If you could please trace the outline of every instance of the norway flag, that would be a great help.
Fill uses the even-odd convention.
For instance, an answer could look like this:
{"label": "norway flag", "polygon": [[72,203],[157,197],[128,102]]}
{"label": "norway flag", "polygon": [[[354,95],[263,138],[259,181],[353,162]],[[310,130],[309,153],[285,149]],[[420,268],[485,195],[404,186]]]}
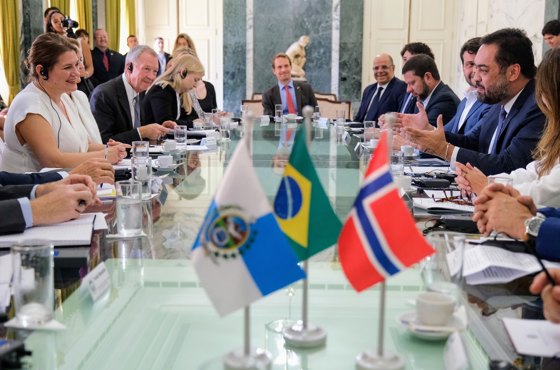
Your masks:
{"label": "norway flag", "polygon": [[435,252],[425,240],[416,227],[414,220],[400,197],[391,175],[388,160],[388,135],[384,133],[375,151],[366,173],[366,177],[347,220],[343,227],[338,243],[340,261],[345,274],[350,283],[356,291],[361,291],[395,274],[428,256]]}

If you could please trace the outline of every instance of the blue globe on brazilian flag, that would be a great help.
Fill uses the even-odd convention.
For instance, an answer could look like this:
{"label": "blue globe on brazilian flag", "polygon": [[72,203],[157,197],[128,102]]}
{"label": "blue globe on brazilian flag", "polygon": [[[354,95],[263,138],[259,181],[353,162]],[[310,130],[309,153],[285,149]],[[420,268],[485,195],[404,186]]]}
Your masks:
{"label": "blue globe on brazilian flag", "polygon": [[299,260],[304,260],[336,243],[342,224],[332,208],[318,177],[307,149],[306,138],[306,131],[304,125],[299,125],[288,165],[285,168],[274,202],[274,212],[277,220],[282,230],[287,237]]}

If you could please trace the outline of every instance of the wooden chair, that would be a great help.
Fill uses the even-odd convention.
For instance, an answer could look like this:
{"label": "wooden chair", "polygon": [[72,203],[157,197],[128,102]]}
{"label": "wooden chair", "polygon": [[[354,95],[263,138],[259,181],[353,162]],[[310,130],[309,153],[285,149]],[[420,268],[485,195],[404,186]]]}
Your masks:
{"label": "wooden chair", "polygon": [[345,110],[345,119],[351,119],[351,114],[352,110],[350,101],[333,101],[328,99],[320,98],[316,98],[320,109],[321,117],[327,117],[333,119],[337,119],[337,111],[341,110]]}
{"label": "wooden chair", "polygon": [[325,99],[333,101],[337,101],[337,97],[336,94],[331,93],[327,93],[315,92],[315,97],[318,99]]}
{"label": "wooden chair", "polygon": [[258,100],[253,99],[249,100],[242,100],[242,105],[247,105],[249,109],[253,114],[256,117],[262,116],[264,110],[262,104],[262,100]]}

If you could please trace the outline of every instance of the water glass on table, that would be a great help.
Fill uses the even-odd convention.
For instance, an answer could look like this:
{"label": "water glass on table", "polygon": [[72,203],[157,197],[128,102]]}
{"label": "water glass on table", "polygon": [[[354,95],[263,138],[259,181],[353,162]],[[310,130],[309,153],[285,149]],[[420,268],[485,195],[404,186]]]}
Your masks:
{"label": "water glass on table", "polygon": [[117,230],[119,235],[125,237],[140,236],[142,232],[142,198],[141,196],[142,186],[141,182],[133,180],[116,181],[117,203]]}
{"label": "water glass on table", "polygon": [[283,115],[283,111],[282,104],[276,104],[275,107],[275,119],[274,117],[275,123],[282,123]]}
{"label": "water glass on table", "polygon": [[373,139],[377,139],[379,135],[379,131],[375,126],[376,122],[374,121],[364,121],[364,140],[366,143],[371,141]]}
{"label": "water glass on table", "polygon": [[342,123],[343,125],[346,121],[346,111],[344,110],[337,110],[336,113],[336,119],[337,123]]}
{"label": "water glass on table", "polygon": [[495,183],[504,184],[502,185],[508,186],[512,186],[513,184],[513,179],[507,175],[489,175],[488,178],[488,184]]}
{"label": "water glass on table", "polygon": [[230,118],[227,116],[220,118],[220,134],[221,142],[229,142],[230,140],[230,124],[231,126]]}
{"label": "water glass on table", "polygon": [[132,152],[132,157],[145,157],[143,158],[149,157],[149,142],[147,141],[133,141],[132,144],[132,149],[131,154]]}
{"label": "water glass on table", "polygon": [[11,247],[12,262],[13,268],[13,292],[16,318],[22,327],[43,325],[52,319],[54,304],[53,249],[53,244],[47,240],[23,240],[23,241]]}
{"label": "water glass on table", "polygon": [[152,161],[150,157],[133,157],[131,160],[132,179],[141,183],[142,188],[141,190],[142,198],[147,199],[151,197],[151,191],[152,169]]}
{"label": "water glass on table", "polygon": [[182,144],[186,143],[187,137],[187,126],[183,125],[177,125],[174,129],[174,138],[177,143]]}
{"label": "water glass on table", "polygon": [[404,160],[403,153],[399,150],[392,150],[391,155],[391,173],[395,176],[403,176],[404,174]]}

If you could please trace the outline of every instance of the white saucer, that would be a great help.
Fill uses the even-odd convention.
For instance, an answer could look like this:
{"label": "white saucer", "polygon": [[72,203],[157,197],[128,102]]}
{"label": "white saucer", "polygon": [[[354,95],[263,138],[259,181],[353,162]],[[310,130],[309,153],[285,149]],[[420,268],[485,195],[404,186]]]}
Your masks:
{"label": "white saucer", "polygon": [[163,172],[169,172],[174,170],[180,165],[178,164],[171,164],[171,165],[167,167],[163,167],[159,166],[159,163],[157,159],[156,158],[153,162],[153,167],[157,169],[158,171]]}
{"label": "white saucer", "polygon": [[58,331],[66,329],[66,326],[54,319],[42,324],[28,324],[24,325],[16,316],[9,321],[4,323],[5,328],[6,327],[18,329],[32,330],[51,331]]}
{"label": "white saucer", "polygon": [[397,317],[397,322],[411,334],[419,338],[432,341],[437,341],[445,339],[450,336],[453,332],[462,330],[466,328],[466,324],[465,320],[461,318],[461,314],[456,311],[447,324],[443,326],[432,326],[424,325],[419,322],[415,311],[411,311],[403,314]]}

